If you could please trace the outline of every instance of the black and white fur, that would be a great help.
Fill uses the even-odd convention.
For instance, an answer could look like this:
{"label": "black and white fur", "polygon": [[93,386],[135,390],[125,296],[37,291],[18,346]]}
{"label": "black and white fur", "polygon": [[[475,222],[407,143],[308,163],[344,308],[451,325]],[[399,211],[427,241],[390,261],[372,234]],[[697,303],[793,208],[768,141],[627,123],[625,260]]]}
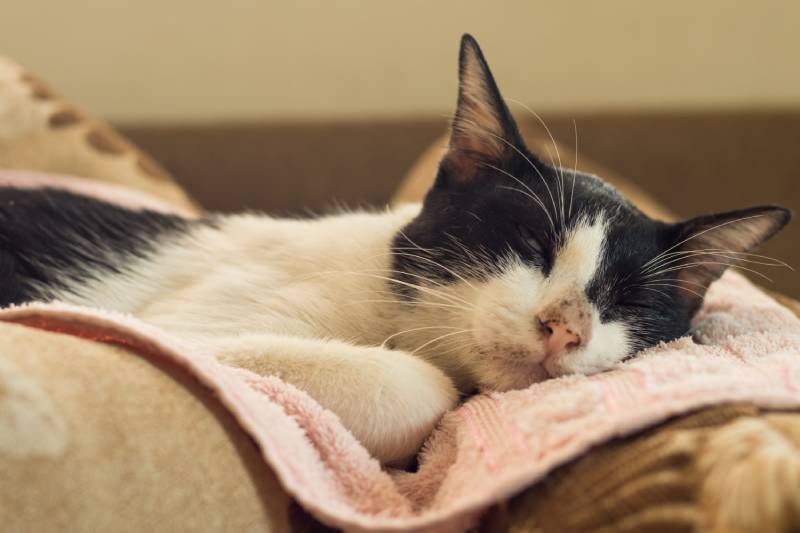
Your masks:
{"label": "black and white fur", "polygon": [[[650,219],[598,177],[547,164],[526,149],[475,40],[466,35],[461,43],[459,99],[448,151],[442,161],[436,181],[423,203],[377,213],[353,212],[310,220],[277,219],[255,214],[216,216],[194,221],[144,210],[134,211],[59,190],[0,189],[0,306],[36,300],[59,300],[126,312],[207,347],[219,360],[280,376],[303,389],[333,412],[377,458],[390,463],[413,455],[441,415],[455,405],[461,392],[519,389],[545,379],[573,373],[591,374],[609,369],[642,349],[686,334],[710,282],[789,222],[790,212],[780,207],[760,207],[700,217],[674,225]],[[553,328],[561,328],[571,339],[552,348]]]}

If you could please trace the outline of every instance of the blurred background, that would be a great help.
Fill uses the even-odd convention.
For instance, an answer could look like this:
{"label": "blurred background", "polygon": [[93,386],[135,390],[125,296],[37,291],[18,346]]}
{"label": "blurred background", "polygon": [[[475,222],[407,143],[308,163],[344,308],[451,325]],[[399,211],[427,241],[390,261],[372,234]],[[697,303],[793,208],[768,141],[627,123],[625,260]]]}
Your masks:
{"label": "blurred background", "polygon": [[[199,2],[186,0],[76,0],[72,2],[6,0],[0,25],[0,53],[19,61],[87,110],[112,122],[165,165],[204,207],[221,210],[255,208],[280,213],[322,208],[336,201],[351,205],[384,204],[416,157],[444,132],[456,98],[456,58],[460,34],[470,32],[480,41],[505,97],[523,102],[542,115],[558,140],[573,148],[575,120],[580,155],[641,186],[680,216],[775,202],[800,208],[800,2],[707,0],[568,2],[468,2],[319,0]],[[800,267],[800,222],[765,248],[765,252]],[[800,297],[800,277],[787,270],[770,272],[776,288]],[[541,130],[526,109],[510,104],[526,131],[540,136]]]}

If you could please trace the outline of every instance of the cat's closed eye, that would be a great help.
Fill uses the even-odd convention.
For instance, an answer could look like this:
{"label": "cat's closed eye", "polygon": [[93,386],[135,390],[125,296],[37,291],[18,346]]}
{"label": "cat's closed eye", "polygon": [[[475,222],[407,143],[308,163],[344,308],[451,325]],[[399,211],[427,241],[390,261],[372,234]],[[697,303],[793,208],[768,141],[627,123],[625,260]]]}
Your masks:
{"label": "cat's closed eye", "polygon": [[530,228],[521,224],[517,226],[519,234],[522,240],[529,249],[540,257],[544,257],[545,253],[544,247],[542,246],[541,242],[534,234]]}

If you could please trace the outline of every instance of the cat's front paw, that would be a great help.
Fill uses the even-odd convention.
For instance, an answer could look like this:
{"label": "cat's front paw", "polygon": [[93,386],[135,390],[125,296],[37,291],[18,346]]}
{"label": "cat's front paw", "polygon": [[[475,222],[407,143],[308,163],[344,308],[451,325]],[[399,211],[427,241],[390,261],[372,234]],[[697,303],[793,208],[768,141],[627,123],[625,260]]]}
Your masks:
{"label": "cat's front paw", "polygon": [[380,350],[373,359],[362,367],[360,378],[363,382],[363,394],[359,396],[360,407],[342,416],[344,423],[375,457],[382,462],[396,465],[405,463],[416,454],[441,417],[457,404],[459,395],[451,380],[439,369],[423,360],[403,352]]}

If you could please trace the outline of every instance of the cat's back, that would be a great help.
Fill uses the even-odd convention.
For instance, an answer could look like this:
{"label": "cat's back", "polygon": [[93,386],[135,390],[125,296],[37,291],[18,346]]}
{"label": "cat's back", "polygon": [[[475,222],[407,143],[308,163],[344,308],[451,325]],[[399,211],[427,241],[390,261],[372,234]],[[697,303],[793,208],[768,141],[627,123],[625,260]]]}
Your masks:
{"label": "cat's back", "polygon": [[220,334],[268,329],[293,334],[319,333],[330,336],[345,331],[350,338],[361,335],[358,316],[336,312],[343,301],[383,294],[384,274],[390,267],[389,246],[394,235],[419,209],[414,206],[393,211],[343,213],[314,219],[281,219],[255,213],[211,216],[197,221],[149,210],[134,210],[58,189],[21,189],[0,187],[0,307],[36,300],[58,300],[134,314],[144,320],[187,334]]}
{"label": "cat's back", "polygon": [[93,198],[54,188],[31,189],[8,187],[0,187],[0,306],[23,303],[35,299],[52,299],[59,291],[68,290],[71,285],[119,272],[130,262],[153,252],[166,237],[188,231],[192,223],[182,217],[146,210],[132,210]]}

